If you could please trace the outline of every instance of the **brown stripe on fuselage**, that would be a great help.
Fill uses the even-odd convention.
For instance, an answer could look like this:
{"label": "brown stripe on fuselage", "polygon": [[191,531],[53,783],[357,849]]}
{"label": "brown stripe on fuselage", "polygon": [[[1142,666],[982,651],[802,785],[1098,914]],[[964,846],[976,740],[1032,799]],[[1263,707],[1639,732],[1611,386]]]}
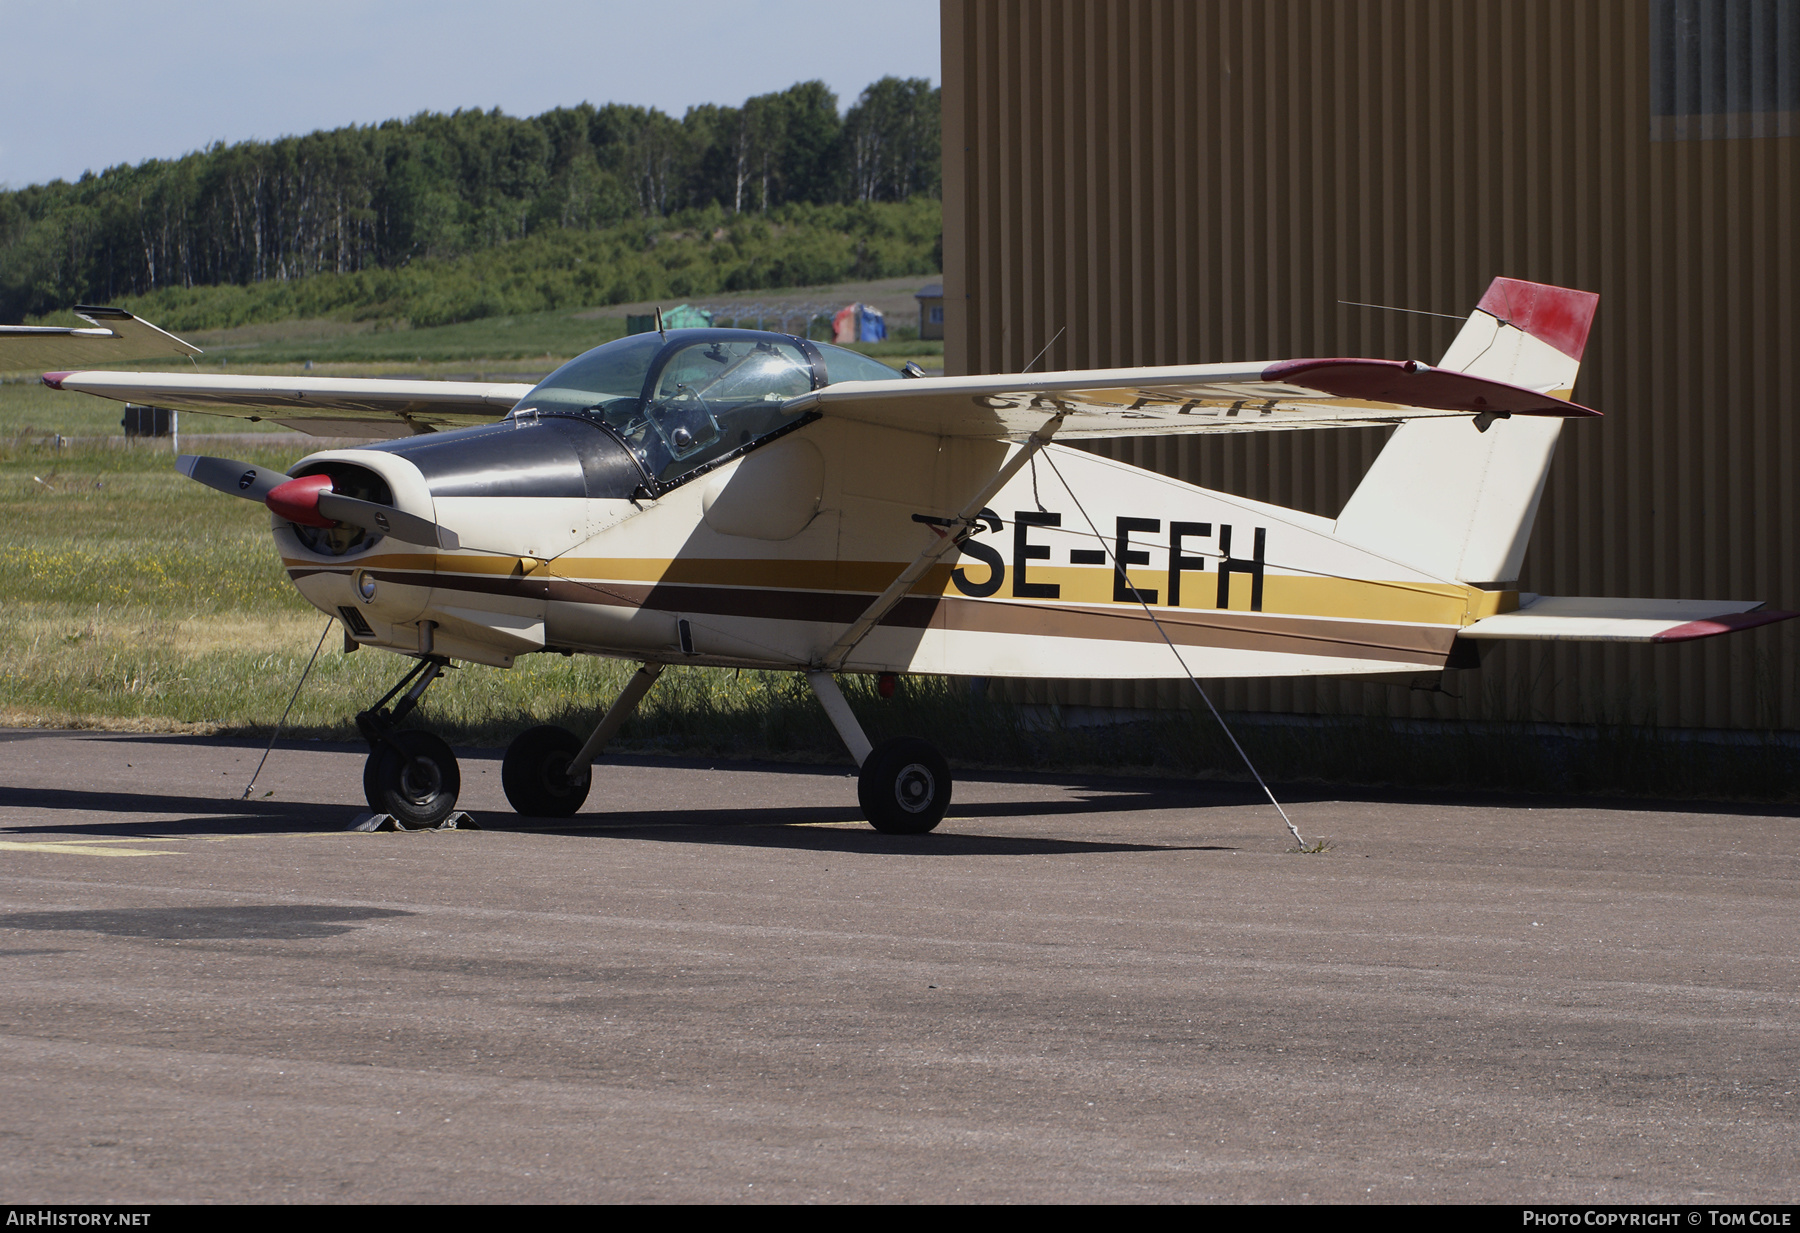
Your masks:
{"label": "brown stripe on fuselage", "polygon": [[[1410,663],[1437,661],[1449,654],[1456,630],[1442,626],[1337,620],[1217,610],[1155,609],[1162,632],[1137,608],[1099,609],[1044,601],[982,600],[953,596],[911,595],[902,600],[881,622],[883,626],[1130,642],[1158,642],[1165,633],[1176,645]],[[578,581],[544,575],[483,576],[378,569],[370,570],[378,580],[430,588],[671,612],[810,622],[841,625],[854,621],[874,598],[873,594],[658,583]],[[344,571],[290,569],[291,576]]]}
{"label": "brown stripe on fuselage", "polygon": [[1410,663],[1447,657],[1457,631],[1448,627],[1331,620],[1236,612],[1154,608],[1155,624],[1138,608],[1097,609],[1053,604],[947,598],[930,624],[949,630],[1050,636],[1128,642],[1161,642],[1164,632],[1177,646],[1199,646],[1223,649],[1370,659]]}

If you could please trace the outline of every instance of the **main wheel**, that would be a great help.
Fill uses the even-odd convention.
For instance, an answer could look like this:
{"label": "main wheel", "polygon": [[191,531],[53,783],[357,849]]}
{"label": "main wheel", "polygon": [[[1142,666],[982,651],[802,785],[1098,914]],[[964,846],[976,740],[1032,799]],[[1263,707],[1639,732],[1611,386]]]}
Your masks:
{"label": "main wheel", "polygon": [[460,791],[460,773],[454,753],[443,740],[427,732],[412,730],[394,731],[371,752],[364,769],[365,796],[373,812],[392,814],[400,825],[410,830],[438,826],[453,810]]}
{"label": "main wheel", "polygon": [[909,737],[892,739],[874,748],[861,767],[858,788],[859,802],[868,821],[880,832],[899,834],[921,834],[931,831],[943,817],[950,803],[952,782],[947,763],[934,747],[922,739]]}
{"label": "main wheel", "polygon": [[539,817],[571,817],[587,799],[591,785],[590,768],[582,767],[574,777],[569,774],[571,764],[584,742],[573,733],[560,727],[545,725],[531,728],[514,739],[505,753],[502,766],[502,786],[508,800],[520,815]]}

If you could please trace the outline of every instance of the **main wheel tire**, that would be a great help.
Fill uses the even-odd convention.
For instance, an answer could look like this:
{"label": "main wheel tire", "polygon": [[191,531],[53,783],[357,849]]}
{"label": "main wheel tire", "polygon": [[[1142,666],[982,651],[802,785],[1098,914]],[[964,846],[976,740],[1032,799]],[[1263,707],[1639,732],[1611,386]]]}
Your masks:
{"label": "main wheel tire", "polygon": [[952,781],[946,761],[931,744],[921,739],[908,737],[892,739],[874,748],[866,759],[859,775],[858,795],[865,817],[877,830],[892,834],[921,834],[931,831],[941,821],[950,804]]}
{"label": "main wheel tire", "polygon": [[411,830],[438,826],[453,811],[460,791],[460,771],[453,751],[441,738],[424,731],[403,730],[390,733],[369,755],[363,775],[366,800],[373,812],[392,814],[401,826]]}
{"label": "main wheel tire", "polygon": [[568,769],[584,742],[573,733],[560,727],[544,725],[531,728],[514,739],[504,755],[502,767],[502,786],[508,801],[520,815],[536,817],[568,817],[576,813],[585,801],[591,789],[591,770],[585,767],[572,779]]}

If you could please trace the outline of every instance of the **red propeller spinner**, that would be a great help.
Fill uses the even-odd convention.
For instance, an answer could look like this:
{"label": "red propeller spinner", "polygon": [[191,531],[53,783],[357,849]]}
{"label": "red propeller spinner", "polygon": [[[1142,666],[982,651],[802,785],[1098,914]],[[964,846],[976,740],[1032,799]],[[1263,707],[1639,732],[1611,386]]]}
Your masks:
{"label": "red propeller spinner", "polygon": [[328,475],[314,474],[289,480],[270,490],[265,497],[265,505],[280,517],[301,525],[324,528],[335,526],[336,520],[322,515],[318,508],[320,496],[333,492],[332,480]]}

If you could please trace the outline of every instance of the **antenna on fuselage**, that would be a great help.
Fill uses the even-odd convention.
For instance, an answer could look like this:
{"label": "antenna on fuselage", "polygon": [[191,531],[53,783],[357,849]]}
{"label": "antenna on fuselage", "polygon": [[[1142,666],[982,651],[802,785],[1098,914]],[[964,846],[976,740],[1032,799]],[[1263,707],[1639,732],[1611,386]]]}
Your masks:
{"label": "antenna on fuselage", "polygon": [[1337,300],[1339,305],[1408,313],[1418,315],[1427,315],[1459,321],[1465,321],[1464,317],[1425,310],[1371,303]]}
{"label": "antenna on fuselage", "polygon": [[655,322],[657,331],[663,342],[667,341],[663,315],[660,305],[655,308]]}

